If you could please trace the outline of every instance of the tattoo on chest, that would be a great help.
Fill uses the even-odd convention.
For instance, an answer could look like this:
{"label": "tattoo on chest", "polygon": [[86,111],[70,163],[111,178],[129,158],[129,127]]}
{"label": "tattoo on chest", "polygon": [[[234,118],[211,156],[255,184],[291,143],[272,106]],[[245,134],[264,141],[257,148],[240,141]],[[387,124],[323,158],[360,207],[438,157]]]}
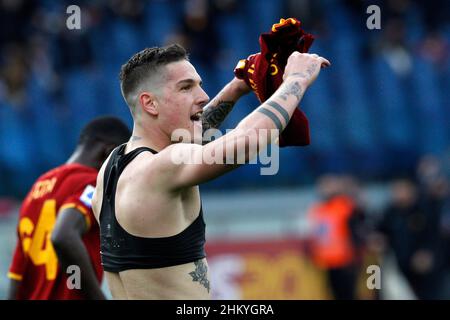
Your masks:
{"label": "tattoo on chest", "polygon": [[210,283],[207,277],[207,273],[208,269],[206,265],[203,261],[204,260],[199,260],[194,262],[196,269],[188,274],[192,277],[192,282],[198,282],[202,285],[207,289],[208,293],[210,292]]}

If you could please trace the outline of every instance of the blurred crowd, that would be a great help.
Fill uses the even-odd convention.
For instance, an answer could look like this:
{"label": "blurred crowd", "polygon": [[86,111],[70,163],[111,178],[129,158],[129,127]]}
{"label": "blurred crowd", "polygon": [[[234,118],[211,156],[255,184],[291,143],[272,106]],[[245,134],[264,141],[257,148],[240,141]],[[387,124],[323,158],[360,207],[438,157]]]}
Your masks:
{"label": "blurred crowd", "polygon": [[375,262],[381,269],[381,290],[383,290],[383,263],[391,253],[395,258],[396,266],[416,299],[450,299],[450,253],[448,249],[450,244],[450,194],[449,163],[433,156],[425,156],[419,161],[415,176],[401,176],[390,182],[389,201],[380,212],[369,212],[364,193],[364,189],[354,177],[343,175],[326,175],[318,179],[317,189],[320,199],[309,210],[308,218],[311,228],[309,239],[308,251],[316,265],[327,272],[331,290],[335,299],[355,299],[357,295],[357,278],[365,262],[363,258],[371,255],[376,257]]}
{"label": "blurred crowd", "polygon": [[[55,1],[23,0],[1,0],[0,5],[0,68],[1,72],[0,91],[0,98],[8,100],[13,107],[19,108],[27,106],[26,95],[27,83],[34,73],[46,90],[64,106],[64,97],[62,97],[61,86],[65,73],[78,68],[93,68],[102,63],[95,54],[91,35],[103,28],[110,28],[110,21],[122,21],[133,26],[137,30],[144,29],[145,20],[153,18],[146,16],[146,5],[152,1],[138,0]],[[175,41],[185,45],[193,56],[206,63],[215,58],[220,47],[214,24],[214,15],[223,11],[232,10],[237,5],[237,1],[174,1],[175,5],[185,7],[174,33],[167,32],[167,41]],[[82,9],[82,28],[75,31],[66,28],[66,19],[65,8],[72,4],[78,4]],[[155,2],[172,2],[156,0]]]}
{"label": "blurred crowd", "polygon": [[[29,183],[41,172],[60,163],[67,155],[80,127],[94,116],[105,113],[114,114],[129,122],[129,114],[120,94],[117,78],[119,67],[135,52],[143,47],[178,42],[188,48],[191,60],[203,78],[205,89],[211,97],[232,77],[236,62],[259,49],[257,37],[281,17],[298,17],[306,30],[317,36],[312,49],[333,61],[333,67],[305,95],[303,107],[310,120],[312,139],[311,147],[291,149],[281,155],[283,164],[279,173],[272,180],[275,185],[312,184],[319,175],[329,171],[350,172],[365,180],[388,180],[400,172],[411,173],[418,158],[425,153],[442,154],[449,151],[450,142],[448,96],[450,53],[449,47],[450,22],[448,18],[450,1],[386,0],[382,1],[336,0],[244,0],[95,0],[63,1],[41,0],[0,0],[0,174],[5,177],[7,187],[0,185],[0,193],[22,196]],[[209,187],[230,188],[267,185],[247,166],[217,182],[212,182]],[[254,96],[244,98],[226,120],[223,127],[231,128],[258,104]],[[377,3],[381,8],[381,30],[367,30],[366,25],[366,7]],[[68,30],[66,7],[75,3],[81,7],[81,30]],[[32,169],[26,160],[31,154],[36,160]],[[8,149],[10,144],[15,145],[18,155]],[[285,161],[283,157],[298,158],[296,162]]]}
{"label": "blurred crowd", "polygon": [[[175,11],[177,6],[182,8],[176,26],[164,36],[164,42],[178,42],[187,47],[194,59],[202,63],[220,63],[220,59],[225,55],[227,46],[219,41],[219,17],[238,13],[241,5],[237,0],[155,0],[151,1],[139,0],[52,1],[42,0],[1,0],[0,5],[0,98],[9,100],[15,108],[24,106],[26,97],[26,85],[31,73],[39,75],[37,79],[43,83],[44,88],[58,97],[61,81],[66,71],[73,69],[99,64],[94,53],[94,48],[89,33],[94,32],[113,20],[121,20],[134,25],[136,29],[143,28],[146,20],[153,18],[146,15],[146,8],[149,2],[173,2]],[[448,24],[449,3],[445,0],[422,1],[414,0],[395,0],[375,1],[341,0],[354,15],[363,15],[367,6],[371,4],[378,4],[382,7],[383,21],[383,29],[376,42],[368,42],[368,52],[374,54],[382,53],[395,71],[400,74],[406,74],[412,67],[411,55],[416,52],[437,65],[448,65],[449,53],[449,39],[443,31]],[[304,24],[311,30],[316,30],[321,34],[334,32],[325,15],[327,8],[332,1],[284,0],[279,3],[285,16],[301,17]],[[67,6],[75,3],[82,7],[83,13],[82,29],[77,32],[66,29],[66,15],[61,15]],[[411,46],[408,38],[416,26],[408,23],[407,15],[413,6],[421,12],[425,28],[418,35],[418,40]]]}

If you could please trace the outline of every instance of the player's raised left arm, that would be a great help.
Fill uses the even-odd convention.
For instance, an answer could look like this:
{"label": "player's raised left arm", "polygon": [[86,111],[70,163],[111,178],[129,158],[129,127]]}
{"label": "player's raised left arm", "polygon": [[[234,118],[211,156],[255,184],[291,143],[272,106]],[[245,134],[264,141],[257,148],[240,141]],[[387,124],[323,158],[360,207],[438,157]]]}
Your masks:
{"label": "player's raised left arm", "polygon": [[202,120],[203,132],[209,129],[214,128],[218,128],[233,108],[236,102],[244,95],[252,91],[251,90],[244,81],[236,78],[234,78],[204,107],[203,111]]}

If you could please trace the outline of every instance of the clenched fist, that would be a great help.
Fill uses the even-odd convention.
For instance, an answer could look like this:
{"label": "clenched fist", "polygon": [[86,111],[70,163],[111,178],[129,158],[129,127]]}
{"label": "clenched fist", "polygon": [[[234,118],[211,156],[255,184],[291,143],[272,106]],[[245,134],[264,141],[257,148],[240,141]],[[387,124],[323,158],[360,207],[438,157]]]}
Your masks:
{"label": "clenched fist", "polygon": [[318,76],[320,72],[321,68],[330,66],[331,64],[328,60],[316,54],[300,53],[296,51],[289,56],[283,77],[283,80],[285,80],[289,77],[297,77],[302,78],[306,86],[308,87],[315,81]]}

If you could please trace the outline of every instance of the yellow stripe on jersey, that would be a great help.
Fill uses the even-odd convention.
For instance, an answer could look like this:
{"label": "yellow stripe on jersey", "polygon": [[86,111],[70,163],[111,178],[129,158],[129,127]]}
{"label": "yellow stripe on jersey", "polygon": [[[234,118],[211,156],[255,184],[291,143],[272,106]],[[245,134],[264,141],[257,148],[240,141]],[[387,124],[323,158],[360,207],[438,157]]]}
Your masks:
{"label": "yellow stripe on jersey", "polygon": [[9,276],[7,277],[14,280],[21,281],[23,278],[23,276],[12,272],[8,272],[7,276]]}
{"label": "yellow stripe on jersey", "polygon": [[89,230],[91,226],[91,222],[89,216],[89,212],[83,207],[74,203],[67,203],[60,207],[60,211],[64,210],[65,209],[73,208],[76,209],[82,213],[85,217],[88,228]]}

